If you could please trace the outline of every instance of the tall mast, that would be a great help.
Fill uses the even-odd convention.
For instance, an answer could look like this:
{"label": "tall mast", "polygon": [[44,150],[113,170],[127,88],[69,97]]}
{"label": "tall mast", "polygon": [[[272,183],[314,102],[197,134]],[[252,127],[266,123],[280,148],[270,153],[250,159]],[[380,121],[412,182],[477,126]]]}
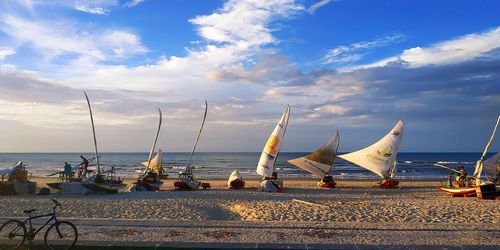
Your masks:
{"label": "tall mast", "polygon": [[476,166],[473,175],[473,177],[475,177],[477,182],[479,183],[480,182],[479,179],[481,175],[483,167],[483,162],[486,154],[495,136],[497,128],[499,124],[500,120],[500,116],[498,116],[497,121],[492,134],[486,146],[480,159],[476,162]]}
{"label": "tall mast", "polygon": [[191,173],[190,164],[191,161],[194,153],[204,125],[206,119],[208,107],[207,100],[205,100],[205,108],[204,117],[200,128],[196,139],[194,144],[188,161],[186,167],[185,172],[186,174],[190,174]]}
{"label": "tall mast", "polygon": [[93,118],[93,116],[91,106],[87,93],[84,91],[83,91],[85,95],[89,110],[91,122],[93,134],[94,143],[95,149],[95,153],[97,168],[97,174],[100,174],[100,167],[98,153],[96,136],[94,123]]}
{"label": "tall mast", "polygon": [[[284,129],[283,132],[283,134],[282,138],[284,138],[284,134],[285,135],[288,122],[289,119],[290,105],[287,104],[287,107],[285,111],[285,115],[284,124],[279,123],[278,125]],[[273,163],[273,172],[276,172],[275,164],[276,164],[279,154],[279,150],[278,148],[275,159]],[[283,127],[284,125],[284,128]]]}
{"label": "tall mast", "polygon": [[162,114],[160,108],[158,108],[159,116],[159,122],[158,127],[155,138],[153,143],[149,154],[147,167],[149,170],[150,163],[152,159],[153,151],[154,153],[155,148],[159,135],[161,127],[162,121]]}

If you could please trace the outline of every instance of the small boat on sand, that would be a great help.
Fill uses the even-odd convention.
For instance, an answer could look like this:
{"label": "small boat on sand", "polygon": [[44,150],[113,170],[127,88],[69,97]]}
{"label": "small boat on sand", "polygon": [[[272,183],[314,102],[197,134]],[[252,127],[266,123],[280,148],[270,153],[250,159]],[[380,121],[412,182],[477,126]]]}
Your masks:
{"label": "small boat on sand", "polygon": [[319,188],[335,188],[336,184],[331,175],[333,164],[337,151],[339,144],[339,132],[337,131],[325,144],[310,154],[306,156],[289,160],[288,162],[322,179],[318,180],[317,186]]}
{"label": "small boat on sand", "polygon": [[31,177],[22,162],[18,160],[18,163],[12,168],[4,169],[0,169],[0,177],[1,175],[0,184],[0,195],[6,195],[29,194],[36,194],[37,183],[31,181]]}
{"label": "small boat on sand", "polygon": [[395,179],[397,162],[396,159],[403,135],[403,127],[404,129],[403,121],[399,120],[392,130],[388,134],[378,141],[370,146],[348,154],[339,155],[340,158],[349,161],[362,167],[378,175],[383,179],[378,182],[379,188],[395,188],[399,185],[399,181]]}
{"label": "small boat on sand", "polygon": [[203,119],[202,123],[195,141],[189,158],[185,168],[184,171],[179,172],[177,180],[174,183],[174,187],[178,190],[195,190],[199,188],[201,184],[201,182],[194,179],[194,177],[192,171],[191,163],[192,159],[194,153],[198,142],[202,131],[203,129],[207,114],[208,106],[206,99],[205,102],[205,110]]}
{"label": "small boat on sand", "polygon": [[110,170],[104,171],[102,170],[100,165],[96,138],[95,129],[92,112],[91,105],[88,97],[85,91],[84,92],[89,110],[92,128],[94,143],[95,154],[96,164],[96,170],[95,174],[88,179],[81,182],[81,185],[90,190],[95,192],[116,193],[123,188],[127,186],[123,182],[123,178],[116,177],[116,169],[112,166]]}
{"label": "small boat on sand", "polygon": [[[68,177],[67,174],[64,170],[60,171],[47,175],[48,177],[56,175],[59,175],[58,180],[55,182],[46,183],[49,187],[57,192],[64,194],[84,194],[90,191],[81,185],[81,182],[87,179],[87,175],[93,172],[93,170],[87,169],[87,173],[83,173],[83,169],[84,162],[82,162],[71,168],[71,173]],[[93,157],[87,161],[89,163],[96,159]]]}
{"label": "small boat on sand", "polygon": [[259,175],[263,176],[263,179],[260,184],[258,191],[265,192],[281,192],[283,187],[283,182],[278,179],[278,175],[276,170],[275,165],[279,152],[286,130],[289,118],[290,112],[290,107],[291,106],[287,105],[286,109],[277,125],[268,139],[265,145],[258,163],[256,171]]}
{"label": "small boat on sand", "polygon": [[153,159],[153,154],[155,150],[156,145],[161,127],[162,121],[162,114],[160,109],[158,109],[159,113],[159,123],[153,143],[149,154],[148,161],[142,163],[146,168],[143,174],[140,175],[137,180],[129,190],[132,191],[159,191],[164,182],[160,180],[168,177],[163,168],[162,164],[163,156],[161,148]]}
{"label": "small boat on sand", "polygon": [[239,171],[236,170],[232,172],[228,179],[228,188],[233,189],[240,189],[244,188],[245,184],[245,182],[242,178],[242,176],[239,172]]}
{"label": "small boat on sand", "polygon": [[[500,116],[498,116],[494,129],[480,159],[476,163],[473,175],[468,179],[459,171],[440,164],[433,164],[436,166],[445,168],[463,175],[458,179],[463,178],[460,180],[454,180],[450,177],[447,185],[438,186],[437,189],[444,191],[448,194],[454,196],[475,196],[483,190],[490,189],[491,193],[485,195],[481,193],[481,196],[491,199],[497,197],[499,192],[500,162],[500,154],[498,153],[486,160],[485,157],[494,138],[500,121]],[[484,172],[485,176],[481,177]]]}

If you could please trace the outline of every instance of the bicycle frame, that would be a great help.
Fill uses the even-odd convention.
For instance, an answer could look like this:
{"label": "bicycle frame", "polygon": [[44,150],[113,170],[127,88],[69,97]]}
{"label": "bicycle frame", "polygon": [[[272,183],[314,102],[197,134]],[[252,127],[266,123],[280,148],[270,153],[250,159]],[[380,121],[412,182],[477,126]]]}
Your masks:
{"label": "bicycle frame", "polygon": [[[55,211],[53,212],[48,214],[33,216],[29,215],[28,219],[27,219],[22,222],[27,226],[29,221],[28,237],[33,237],[36,235],[51,222],[54,221],[54,224],[57,223],[57,219],[56,216]],[[41,227],[37,229],[33,232],[33,225],[32,220],[40,218],[44,218],[46,217],[50,217]]]}

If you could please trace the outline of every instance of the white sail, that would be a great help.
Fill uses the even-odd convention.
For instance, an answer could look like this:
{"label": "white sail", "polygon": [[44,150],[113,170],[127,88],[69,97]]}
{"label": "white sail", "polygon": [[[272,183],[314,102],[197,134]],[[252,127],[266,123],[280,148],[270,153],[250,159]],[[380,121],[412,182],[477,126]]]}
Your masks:
{"label": "white sail", "polygon": [[273,172],[275,172],[274,166],[277,158],[282,141],[284,137],[289,118],[290,110],[290,106],[288,105],[280,120],[265,145],[259,161],[257,167],[257,173],[265,177],[271,177]]}
{"label": "white sail", "polygon": [[395,174],[391,169],[395,169],[395,163],[397,154],[403,135],[403,123],[400,119],[393,129],[383,138],[370,146],[348,154],[339,155],[339,157],[356,164],[371,171],[385,179]]}
{"label": "white sail", "polygon": [[500,153],[496,153],[496,154],[483,162],[483,166],[484,172],[488,177],[488,178],[492,180],[496,179],[498,174],[500,163]]}
{"label": "white sail", "polygon": [[338,130],[324,145],[316,150],[312,153],[304,157],[297,158],[287,161],[296,166],[321,178],[327,175],[331,175],[331,172],[339,144],[339,135]]}
{"label": "white sail", "polygon": [[485,148],[481,157],[476,163],[475,170],[473,174],[473,177],[476,178],[477,184],[480,184],[481,182],[480,180],[482,171],[483,169],[483,164],[484,158],[495,136],[497,128],[500,122],[500,116],[498,116],[497,121],[492,134]]}
{"label": "white sail", "polygon": [[158,152],[153,159],[152,159],[148,162],[142,162],[142,166],[143,165],[152,171],[158,174],[161,174],[162,170],[162,150],[160,149],[159,148]]}

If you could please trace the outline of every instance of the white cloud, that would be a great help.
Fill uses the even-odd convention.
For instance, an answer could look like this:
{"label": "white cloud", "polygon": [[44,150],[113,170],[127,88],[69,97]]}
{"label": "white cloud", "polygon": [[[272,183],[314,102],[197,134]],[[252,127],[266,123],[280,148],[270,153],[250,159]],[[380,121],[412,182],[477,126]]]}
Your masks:
{"label": "white cloud", "polygon": [[136,6],[144,2],[146,0],[132,0],[124,4],[124,8],[125,7],[131,8]]}
{"label": "white cloud", "polygon": [[97,30],[92,28],[86,29],[80,28],[75,24],[63,21],[33,20],[24,19],[11,15],[4,15],[0,20],[1,25],[0,29],[7,34],[21,43],[25,43],[34,47],[37,53],[41,54],[47,58],[51,58],[64,55],[73,55],[79,57],[85,57],[97,61],[112,60],[146,52],[147,50],[142,44],[138,36],[128,31],[107,29],[103,30]]}
{"label": "white cloud", "polygon": [[416,47],[404,50],[400,55],[383,59],[371,64],[355,66],[350,70],[384,66],[393,63],[403,63],[412,68],[434,65],[445,65],[463,62],[471,60],[481,56],[495,49],[500,48],[500,26],[486,32],[470,34],[446,41],[442,42],[436,43],[428,47]]}
{"label": "white cloud", "polygon": [[309,7],[307,8],[307,12],[310,14],[314,14],[316,10],[327,5],[328,4],[334,0],[320,0]]}
{"label": "white cloud", "polygon": [[90,7],[88,3],[89,2],[81,1],[77,1],[76,3],[75,1],[74,7],[76,10],[92,14],[104,15],[108,15],[110,11],[109,9],[106,9],[102,7]]}
{"label": "white cloud", "polygon": [[406,38],[401,34],[392,34],[370,41],[366,41],[358,42],[348,45],[339,46],[335,48],[328,51],[321,61],[325,64],[345,63],[358,61],[363,58],[363,54],[359,53],[372,49],[386,46],[395,43],[400,42]]}
{"label": "white cloud", "polygon": [[17,52],[14,49],[6,47],[0,47],[0,60],[4,60],[7,57],[15,54]]}

